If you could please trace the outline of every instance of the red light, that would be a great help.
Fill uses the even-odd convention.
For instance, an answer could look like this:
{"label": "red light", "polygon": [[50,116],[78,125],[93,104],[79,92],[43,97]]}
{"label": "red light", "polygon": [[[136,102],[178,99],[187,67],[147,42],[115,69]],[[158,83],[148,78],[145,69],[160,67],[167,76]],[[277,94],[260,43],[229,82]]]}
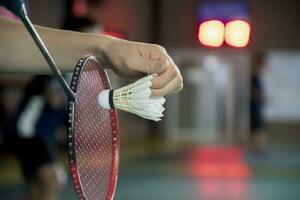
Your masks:
{"label": "red light", "polygon": [[199,40],[203,45],[208,46],[215,47],[219,47],[223,44],[224,38],[224,25],[221,21],[217,20],[209,20],[211,21],[206,21],[201,24],[199,28],[198,36]]}
{"label": "red light", "polygon": [[188,173],[194,176],[197,176],[205,178],[247,178],[251,175],[251,171],[248,165],[244,161],[245,153],[243,149],[237,146],[230,146],[226,147],[204,147],[191,151],[187,156],[189,161],[188,164]]}
{"label": "red light", "polygon": [[235,20],[226,24],[225,33],[225,40],[227,44],[232,46],[235,47],[244,47],[248,44],[249,40],[250,32],[250,27],[249,23],[246,22],[241,20]]}
{"label": "red light", "polygon": [[113,31],[103,30],[101,33],[101,34],[110,36],[122,39],[125,39],[125,35],[119,32]]}
{"label": "red light", "polygon": [[77,0],[73,3],[72,10],[73,14],[77,17],[84,17],[87,13],[87,6],[85,0]]}

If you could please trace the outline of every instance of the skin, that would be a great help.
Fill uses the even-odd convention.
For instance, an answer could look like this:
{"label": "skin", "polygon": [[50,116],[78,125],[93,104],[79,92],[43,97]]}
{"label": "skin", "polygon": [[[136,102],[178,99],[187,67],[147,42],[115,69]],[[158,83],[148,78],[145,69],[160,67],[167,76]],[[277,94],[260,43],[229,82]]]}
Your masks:
{"label": "skin", "polygon": [[[152,83],[152,95],[157,96],[164,96],[171,93],[179,92],[183,87],[183,80],[179,69],[163,47],[155,44],[135,42],[124,40],[102,35],[82,33],[48,28],[39,26],[35,26],[37,30],[54,59],[62,72],[72,72],[75,64],[79,58],[86,54],[94,54],[106,67],[111,69],[121,76],[128,77],[139,77],[146,73],[153,73],[157,74]],[[0,17],[0,36],[1,40],[0,57],[0,74],[27,74],[50,73],[50,69],[25,28],[20,22],[6,19]]]}

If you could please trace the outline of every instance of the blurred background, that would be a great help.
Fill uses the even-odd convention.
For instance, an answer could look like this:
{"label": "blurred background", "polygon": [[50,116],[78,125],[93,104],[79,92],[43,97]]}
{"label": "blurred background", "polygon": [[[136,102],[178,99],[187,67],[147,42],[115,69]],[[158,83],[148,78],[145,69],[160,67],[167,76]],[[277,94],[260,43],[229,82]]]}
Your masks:
{"label": "blurred background", "polygon": [[[299,0],[116,0],[26,0],[31,19],[35,24],[57,28],[87,32],[96,32],[136,41],[156,43],[163,45],[172,56],[182,73],[185,86],[181,93],[167,97],[165,117],[162,122],[154,123],[120,111],[121,154],[119,178],[115,200],[235,200],[284,199],[295,200],[300,199],[300,23],[300,5]],[[23,199],[28,188],[33,188],[38,195],[41,189],[46,193],[52,193],[31,183],[32,174],[38,172],[44,186],[59,191],[59,199],[77,199],[71,183],[65,146],[66,133],[65,126],[65,102],[64,95],[52,76],[0,75],[0,127],[0,199],[10,200]],[[31,149],[32,153],[46,152],[38,162],[34,155],[25,160],[22,148],[22,143],[12,136],[17,127],[25,138],[36,134],[26,126],[33,120],[39,122],[39,141],[31,141],[36,148]],[[128,82],[109,71],[113,87],[118,87]],[[19,111],[31,107],[36,113],[21,117]],[[4,9],[0,8],[1,15],[11,18],[15,18]],[[54,170],[59,176],[59,182],[51,180]],[[40,169],[43,163],[51,163],[48,168]]]}

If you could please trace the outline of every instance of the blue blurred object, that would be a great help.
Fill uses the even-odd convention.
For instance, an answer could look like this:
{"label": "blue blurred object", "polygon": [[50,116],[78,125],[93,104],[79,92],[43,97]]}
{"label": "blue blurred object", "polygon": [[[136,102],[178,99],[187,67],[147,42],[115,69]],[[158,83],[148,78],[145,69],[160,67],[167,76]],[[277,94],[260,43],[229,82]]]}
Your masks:
{"label": "blue blurred object", "polygon": [[1,4],[7,9],[12,12],[19,17],[21,16],[21,9],[24,4],[24,1],[22,0],[0,0],[0,4]]}
{"label": "blue blurred object", "polygon": [[247,0],[230,0],[226,1],[212,0],[202,0],[198,2],[197,7],[197,21],[202,21],[216,19],[226,22],[237,19],[244,20],[249,20],[250,16],[249,11],[249,6]]}

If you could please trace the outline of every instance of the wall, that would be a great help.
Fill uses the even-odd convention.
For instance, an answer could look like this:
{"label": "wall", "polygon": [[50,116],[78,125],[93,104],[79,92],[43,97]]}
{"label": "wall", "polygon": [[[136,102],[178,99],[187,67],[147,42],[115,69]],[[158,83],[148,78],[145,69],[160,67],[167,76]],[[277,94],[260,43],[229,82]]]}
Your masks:
{"label": "wall", "polygon": [[251,0],[251,9],[253,26],[253,42],[255,42],[254,47],[258,49],[273,48],[287,49],[291,49],[300,48],[300,25],[300,2],[297,0]]}
{"label": "wall", "polygon": [[[100,11],[100,16],[101,20],[109,29],[123,32],[129,39],[141,41],[151,41],[153,28],[152,20],[152,16],[160,13],[160,19],[158,22],[159,32],[156,33],[162,44],[168,47],[197,47],[199,46],[195,36],[196,30],[196,16],[195,6],[198,0],[169,0],[157,1],[161,9],[153,11],[152,7],[154,0],[108,0],[103,6]],[[274,48],[278,49],[287,48],[300,48],[300,13],[300,2],[297,0],[249,0],[250,9],[252,21],[252,45],[254,49],[263,49]],[[64,6],[63,1],[57,0],[29,0],[32,18],[35,23],[53,27],[57,27],[62,19]]]}
{"label": "wall", "polygon": [[[254,49],[283,48],[300,48],[300,2],[297,0],[249,0],[251,18],[252,20],[252,44]],[[162,27],[161,36],[162,34],[162,44],[173,47],[194,47],[198,45],[195,39],[196,22],[195,19],[195,6],[198,1],[196,0],[165,0],[160,2],[163,4],[163,14],[161,27]]]}

